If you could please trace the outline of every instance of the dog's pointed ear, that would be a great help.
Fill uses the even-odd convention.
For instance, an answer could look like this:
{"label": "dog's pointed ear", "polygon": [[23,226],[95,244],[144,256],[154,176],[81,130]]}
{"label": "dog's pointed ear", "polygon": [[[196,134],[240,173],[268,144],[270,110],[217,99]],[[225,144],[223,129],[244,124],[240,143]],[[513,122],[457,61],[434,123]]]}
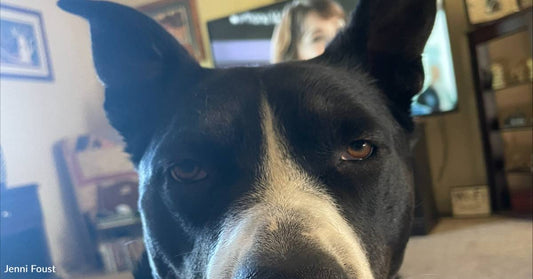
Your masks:
{"label": "dog's pointed ear", "polygon": [[105,110],[112,126],[120,132],[126,143],[126,150],[131,154],[134,161],[138,162],[152,135],[156,119],[160,118],[164,110],[165,101],[169,98],[168,82],[178,83],[180,89],[184,90],[196,80],[202,69],[198,64],[176,40],[158,24],[154,20],[131,8],[108,2],[100,1],[76,0],[59,0],[58,6],[67,11],[84,17],[89,21],[91,33],[94,64],[99,77],[106,87]]}
{"label": "dog's pointed ear", "polygon": [[102,1],[78,0],[62,0],[57,3],[62,9],[86,18],[90,23],[92,42],[93,58],[98,75],[106,86],[119,86],[128,85],[134,82],[159,82],[169,70],[178,70],[199,67],[195,61],[179,43],[155,21],[141,13],[131,8],[113,3]]}
{"label": "dog's pointed ear", "polygon": [[321,59],[325,59],[331,63],[349,63],[350,67],[359,66],[372,75],[376,80],[378,85],[390,99],[393,112],[400,121],[410,127],[411,122],[409,118],[411,99],[423,86],[424,75],[421,57],[425,44],[432,30],[436,12],[436,0],[360,0],[349,24],[329,45]]}

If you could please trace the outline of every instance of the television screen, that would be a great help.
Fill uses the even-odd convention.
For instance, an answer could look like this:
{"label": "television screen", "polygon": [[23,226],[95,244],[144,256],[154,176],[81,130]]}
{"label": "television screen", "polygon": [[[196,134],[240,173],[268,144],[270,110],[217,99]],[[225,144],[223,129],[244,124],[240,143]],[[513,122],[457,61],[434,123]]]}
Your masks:
{"label": "television screen", "polygon": [[[288,5],[292,5],[292,1],[286,1],[231,15],[208,22],[208,28],[214,65],[220,68],[240,66],[257,66],[270,64],[271,58],[271,39],[275,26],[280,22],[284,8]],[[412,116],[419,116],[451,111],[457,107],[457,92],[445,11],[442,6],[442,0],[438,0],[438,9],[433,30],[428,41],[423,54],[423,62],[425,74],[425,80],[423,90],[413,98],[412,107]],[[356,1],[345,0],[338,1],[348,15],[354,9]]]}
{"label": "television screen", "polygon": [[231,15],[227,17],[207,22],[213,59],[216,67],[253,66],[265,65],[270,63],[270,43],[274,28],[280,22],[283,9],[291,1],[285,1],[253,10]]}
{"label": "television screen", "polygon": [[438,1],[438,8],[433,29],[427,42],[422,57],[422,61],[424,66],[425,78],[424,85],[422,91],[413,98],[412,109],[412,116],[423,115],[452,111],[457,107],[457,91],[451,51],[449,36],[445,11],[442,7],[441,1]]}

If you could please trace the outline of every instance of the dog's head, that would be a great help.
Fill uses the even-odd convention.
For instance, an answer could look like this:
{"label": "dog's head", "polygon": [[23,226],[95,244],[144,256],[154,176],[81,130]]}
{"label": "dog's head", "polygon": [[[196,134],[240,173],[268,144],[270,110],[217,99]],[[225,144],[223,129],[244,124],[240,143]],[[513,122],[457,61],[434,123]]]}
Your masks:
{"label": "dog's head", "polygon": [[258,279],[275,278],[391,278],[398,271],[409,234],[413,205],[409,142],[412,125],[409,115],[410,98],[421,89],[423,78],[421,53],[432,26],[436,6],[433,0],[361,0],[350,24],[334,40],[323,55],[312,60],[274,65],[269,67],[216,70],[201,68],[174,39],[153,21],[132,9],[106,2],[62,1],[59,6],[90,20],[96,69],[106,88],[105,108],[112,124],[123,136],[140,176],[140,205],[147,249],[154,276],[158,278]]}

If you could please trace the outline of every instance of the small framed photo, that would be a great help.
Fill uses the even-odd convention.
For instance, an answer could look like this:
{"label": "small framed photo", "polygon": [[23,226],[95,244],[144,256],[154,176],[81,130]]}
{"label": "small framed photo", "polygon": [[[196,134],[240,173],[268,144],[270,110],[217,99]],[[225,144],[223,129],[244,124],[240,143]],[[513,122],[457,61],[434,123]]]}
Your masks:
{"label": "small framed photo", "polygon": [[516,12],[520,10],[519,9],[518,0],[465,0],[465,4],[467,9],[468,15],[469,20],[471,24],[478,24],[495,20]]}
{"label": "small framed photo", "polygon": [[484,185],[477,185],[473,186],[465,186],[453,187],[451,190],[451,198],[453,217],[476,217],[489,216],[491,212],[490,203],[490,195],[489,191],[488,186]]}
{"label": "small framed photo", "polygon": [[0,4],[0,31],[1,35],[0,42],[1,57],[0,60],[0,76],[3,78],[21,78],[30,79],[53,80],[53,75],[48,50],[44,26],[41,14],[37,11]]}
{"label": "small framed photo", "polygon": [[151,17],[167,30],[170,34],[178,40],[197,61],[201,61],[205,59],[205,52],[203,46],[196,8],[195,4],[195,0],[162,0],[154,3],[139,7],[138,10]]}

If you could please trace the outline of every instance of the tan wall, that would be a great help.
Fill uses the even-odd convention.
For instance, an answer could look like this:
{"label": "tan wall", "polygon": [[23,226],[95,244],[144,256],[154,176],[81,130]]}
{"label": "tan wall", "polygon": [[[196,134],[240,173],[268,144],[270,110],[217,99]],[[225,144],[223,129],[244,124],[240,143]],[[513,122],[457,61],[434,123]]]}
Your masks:
{"label": "tan wall", "polygon": [[[55,78],[52,82],[2,79],[0,86],[1,98],[0,137],[5,156],[9,186],[13,186],[36,182],[40,185],[40,195],[51,250],[55,264],[66,264],[74,259],[70,249],[76,245],[69,235],[69,225],[66,219],[51,149],[53,144],[64,137],[87,133],[114,136],[106,121],[101,107],[103,90],[95,75],[91,59],[90,42],[87,23],[81,19],[63,12],[55,6],[55,0],[34,1],[30,0],[4,0],[3,3],[40,10],[45,24],[52,66]],[[427,134],[429,141],[431,166],[439,212],[450,213],[449,189],[454,186],[486,183],[471,74],[468,47],[465,34],[467,27],[462,1],[447,0],[446,4],[448,9],[448,15],[459,95],[459,110],[453,113],[423,119],[427,124]],[[197,0],[205,49],[210,50],[207,39],[206,22],[236,12],[276,2],[271,0]],[[138,6],[153,2],[145,0],[116,0],[124,4]]]}

